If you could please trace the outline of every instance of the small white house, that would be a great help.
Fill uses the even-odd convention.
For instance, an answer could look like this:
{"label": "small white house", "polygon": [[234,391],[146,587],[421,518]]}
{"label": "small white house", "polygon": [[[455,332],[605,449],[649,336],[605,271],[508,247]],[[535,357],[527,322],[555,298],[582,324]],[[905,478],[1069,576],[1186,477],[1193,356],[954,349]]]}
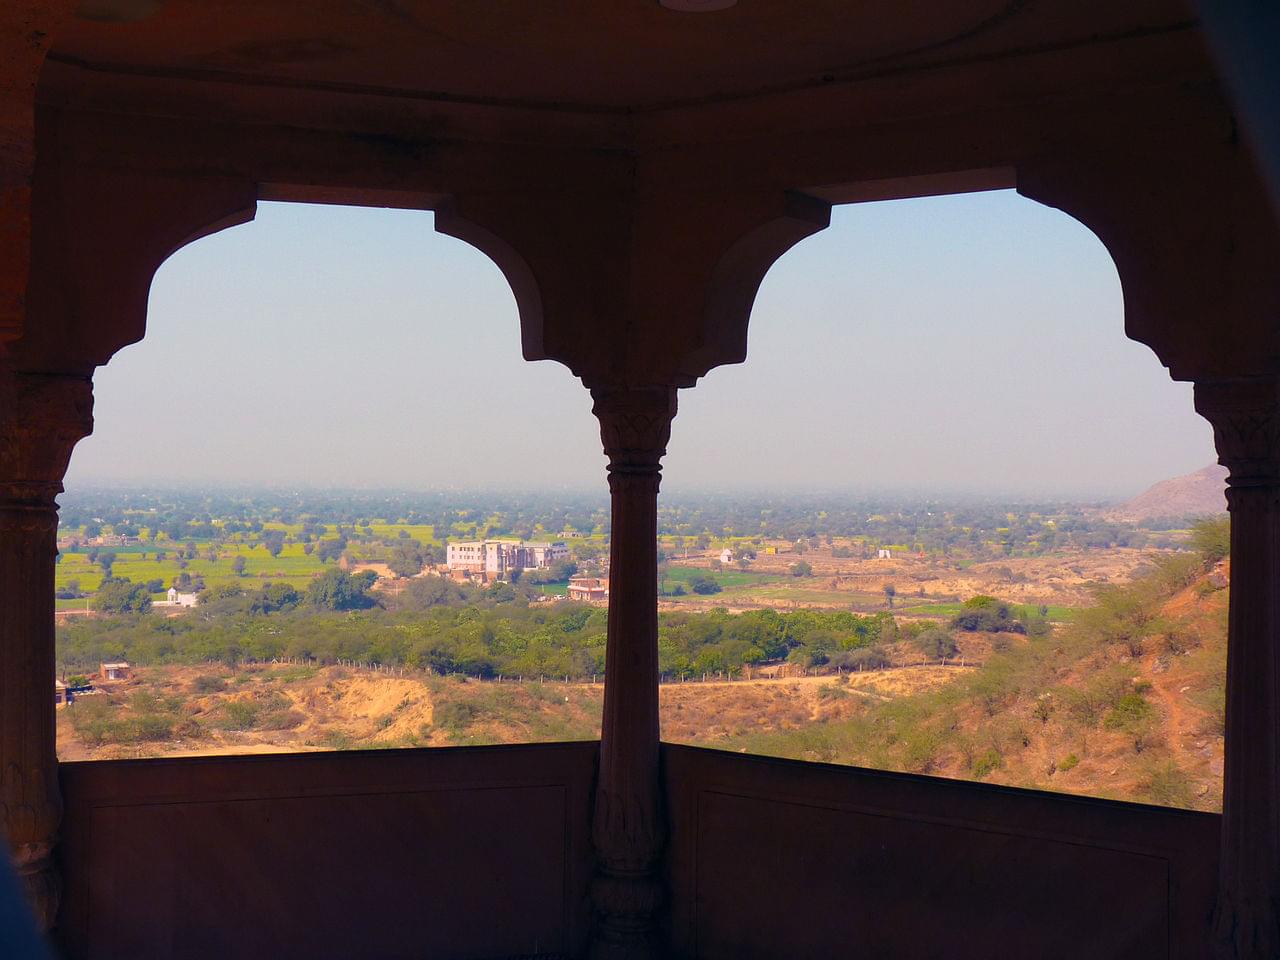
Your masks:
{"label": "small white house", "polygon": [[721,563],[726,565],[732,563],[734,559],[732,550],[725,548],[721,551],[719,559]]}
{"label": "small white house", "polygon": [[176,607],[183,608],[196,607],[198,600],[198,595],[194,593],[187,594],[181,593],[174,587],[170,587],[166,594],[167,599],[164,601],[156,601],[152,606],[159,607]]}
{"label": "small white house", "polygon": [[877,559],[891,559],[891,550],[882,548],[877,550]]}

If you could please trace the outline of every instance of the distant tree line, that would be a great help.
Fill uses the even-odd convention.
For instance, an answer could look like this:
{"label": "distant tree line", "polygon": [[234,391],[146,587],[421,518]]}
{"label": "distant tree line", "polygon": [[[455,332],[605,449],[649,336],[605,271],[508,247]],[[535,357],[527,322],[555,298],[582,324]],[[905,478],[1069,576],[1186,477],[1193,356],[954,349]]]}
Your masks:
{"label": "distant tree line", "polygon": [[[291,494],[256,491],[99,491],[74,489],[63,497],[62,532],[94,537],[108,528],[118,534],[189,544],[238,538],[241,542],[260,543],[275,557],[287,542],[299,542],[319,552],[322,560],[335,560],[346,550],[365,547],[366,559],[383,559],[407,569],[414,562],[394,540],[375,535],[374,524],[431,525],[438,544],[417,546],[424,563],[442,561],[431,554],[444,541],[474,538],[609,534],[608,503],[604,491],[589,494],[329,493]],[[843,493],[786,495],[664,495],[659,510],[659,536],[676,542],[676,551],[708,549],[713,540],[735,538],[734,559],[750,558],[754,543],[781,539],[795,544],[796,552],[827,545],[843,556],[855,556],[858,550],[832,541],[857,539],[866,550],[880,544],[935,553],[990,557],[1039,554],[1063,548],[1154,547],[1180,544],[1182,535],[1154,525],[1148,528],[1102,520],[1093,505],[1065,502],[1011,503],[1003,500],[855,497]],[[588,560],[601,550],[598,541],[575,542],[575,560]],[[288,535],[277,527],[282,524],[301,528]]]}

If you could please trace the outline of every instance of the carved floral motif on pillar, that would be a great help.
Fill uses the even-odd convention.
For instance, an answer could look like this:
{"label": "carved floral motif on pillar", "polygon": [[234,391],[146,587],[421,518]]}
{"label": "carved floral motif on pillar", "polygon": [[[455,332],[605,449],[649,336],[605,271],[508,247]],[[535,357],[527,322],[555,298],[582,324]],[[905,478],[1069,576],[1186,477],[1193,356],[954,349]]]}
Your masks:
{"label": "carved floral motif on pillar", "polygon": [[0,369],[0,589],[0,781],[0,828],[8,838],[14,861],[43,926],[52,926],[61,890],[52,857],[61,813],[57,776],[53,696],[54,664],[54,570],[56,554],[57,497],[75,443],[92,431],[92,389],[90,377],[16,373]]}

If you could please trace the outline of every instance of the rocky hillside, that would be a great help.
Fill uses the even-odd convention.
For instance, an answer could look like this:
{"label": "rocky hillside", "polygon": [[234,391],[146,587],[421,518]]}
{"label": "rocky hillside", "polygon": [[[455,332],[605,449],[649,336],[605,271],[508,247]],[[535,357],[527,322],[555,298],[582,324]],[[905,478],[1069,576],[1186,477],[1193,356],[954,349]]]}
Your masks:
{"label": "rocky hillside", "polygon": [[1142,493],[1108,512],[1108,518],[1116,521],[1139,522],[1163,519],[1210,516],[1222,513],[1226,510],[1225,492],[1226,468],[1213,464],[1193,473],[1159,482]]}

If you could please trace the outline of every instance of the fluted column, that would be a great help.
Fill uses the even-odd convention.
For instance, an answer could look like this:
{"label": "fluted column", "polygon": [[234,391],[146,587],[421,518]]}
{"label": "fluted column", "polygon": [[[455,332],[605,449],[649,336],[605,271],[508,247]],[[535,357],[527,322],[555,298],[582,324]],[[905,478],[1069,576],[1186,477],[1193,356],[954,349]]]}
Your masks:
{"label": "fluted column", "polygon": [[62,481],[74,444],[92,430],[92,389],[89,377],[13,373],[0,368],[0,828],[7,836],[18,873],[24,881],[37,916],[47,930],[56,915],[61,887],[52,859],[61,813],[55,746],[54,682],[54,588],[57,516],[56,496],[62,491]]}
{"label": "fluted column", "polygon": [[1231,519],[1231,591],[1229,609],[1223,820],[1219,899],[1214,925],[1220,958],[1280,957],[1280,382],[1271,377],[1201,382],[1196,384],[1196,409],[1211,422],[1220,461],[1229,471],[1227,496]]}
{"label": "fluted column", "polygon": [[663,894],[657,874],[665,833],[659,778],[657,559],[657,502],[661,465],[676,408],[675,387],[593,389],[594,412],[600,422],[604,450],[608,457],[612,507],[607,655],[600,763],[593,823],[597,873],[592,889],[595,916],[591,957],[599,959],[660,957],[654,934],[654,914]]}

